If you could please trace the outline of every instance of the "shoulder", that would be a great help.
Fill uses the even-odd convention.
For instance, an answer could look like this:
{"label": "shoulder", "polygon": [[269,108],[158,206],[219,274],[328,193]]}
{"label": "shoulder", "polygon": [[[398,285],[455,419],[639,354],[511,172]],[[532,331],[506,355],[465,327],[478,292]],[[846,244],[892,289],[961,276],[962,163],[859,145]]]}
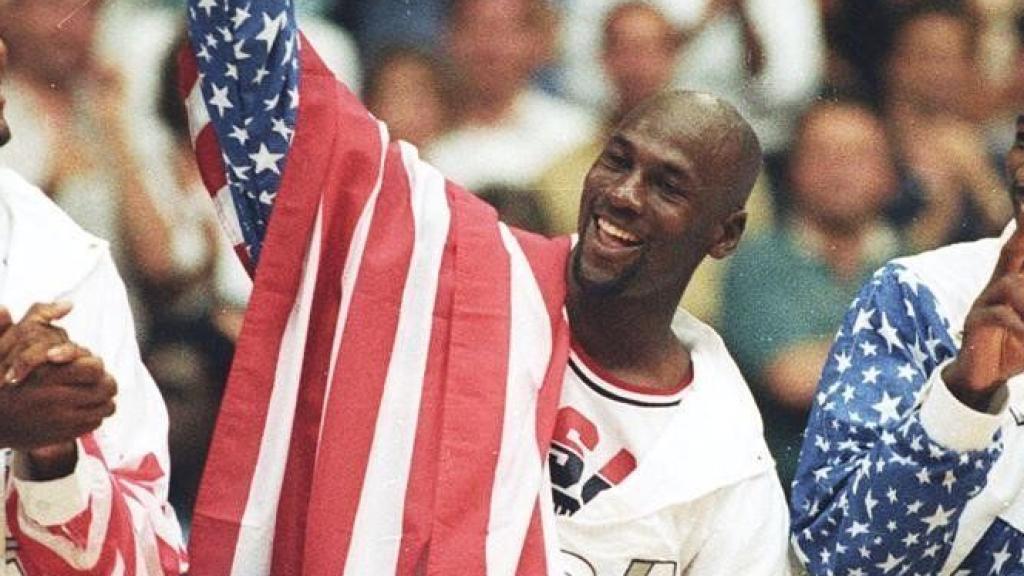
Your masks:
{"label": "shoulder", "polygon": [[744,444],[758,452],[764,447],[763,428],[760,414],[746,381],[722,339],[715,330],[684,310],[678,308],[672,323],[673,331],[690,352],[694,365],[694,375],[692,400],[707,404],[709,417],[708,426],[722,431],[721,439],[734,443]]}
{"label": "shoulder", "polygon": [[35,301],[56,297],[73,287],[81,285],[82,281],[104,266],[113,266],[107,243],[83,230],[40,190],[26,181],[12,170],[0,168],[0,206],[11,223],[7,249],[10,275],[20,280],[7,291],[7,305],[14,311],[22,310]]}
{"label": "shoulder", "polygon": [[76,223],[38,188],[27,181],[11,169],[0,167],[0,198],[12,217],[12,224],[17,232],[26,234],[48,245],[66,243],[74,245],[100,244],[105,247],[106,242],[88,233]]}
{"label": "shoulder", "polygon": [[906,277],[912,292],[916,295],[915,282],[926,287],[934,297],[939,307],[948,317],[952,326],[961,326],[971,306],[989,280],[1004,241],[1000,238],[988,238],[982,240],[955,244],[907,257],[892,260],[886,269],[893,278]]}

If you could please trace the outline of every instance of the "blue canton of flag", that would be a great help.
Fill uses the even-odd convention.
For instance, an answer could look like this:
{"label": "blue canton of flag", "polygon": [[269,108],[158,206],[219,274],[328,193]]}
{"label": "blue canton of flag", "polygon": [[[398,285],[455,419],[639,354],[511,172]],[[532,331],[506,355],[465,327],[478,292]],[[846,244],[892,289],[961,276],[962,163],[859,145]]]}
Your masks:
{"label": "blue canton of flag", "polygon": [[202,95],[212,124],[218,135],[227,185],[252,270],[256,265],[295,129],[298,106],[299,69],[298,64],[299,34],[294,22],[294,6],[292,0],[283,3],[264,0],[200,0],[189,8],[189,33],[197,59]]}
{"label": "blue canton of flag", "polygon": [[811,574],[847,576],[937,574],[948,557],[965,504],[984,487],[989,470],[1003,449],[999,432],[988,449],[972,452],[954,452],[933,441],[921,423],[920,408],[925,383],[942,363],[956,354],[957,346],[935,298],[914,273],[898,265],[889,265],[874,276],[854,301],[832,347],[814,402],[792,495],[793,544],[799,558]]}

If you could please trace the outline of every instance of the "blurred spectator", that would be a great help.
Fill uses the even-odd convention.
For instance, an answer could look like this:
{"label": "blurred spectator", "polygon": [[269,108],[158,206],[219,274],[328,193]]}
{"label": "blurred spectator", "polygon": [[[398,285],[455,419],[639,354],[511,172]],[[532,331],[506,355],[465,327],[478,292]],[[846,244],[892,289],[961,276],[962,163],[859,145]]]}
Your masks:
{"label": "blurred spectator", "polygon": [[849,93],[860,93],[877,107],[882,99],[882,65],[890,39],[893,16],[896,8],[902,4],[899,0],[821,0],[822,17],[827,44],[826,83],[831,89]]}
{"label": "blurred spectator", "polygon": [[744,244],[728,266],[725,281],[722,333],[762,405],[768,442],[776,457],[783,482],[791,481],[801,443],[799,438],[835,325],[860,286],[876,267],[901,251],[894,232],[883,222],[882,209],[896,187],[896,175],[882,121],[868,108],[857,103],[820,101],[807,112],[797,132],[791,157],[792,212],[782,228]]}
{"label": "blurred spectator", "polygon": [[987,120],[987,139],[990,150],[999,156],[1013,145],[1012,134],[1005,130],[1006,124],[1012,124],[1017,115],[1024,107],[1024,4],[1015,0],[976,0],[982,4],[986,22],[985,32],[982,38],[982,48],[986,61],[985,70],[990,84],[984,93],[990,96],[989,102],[990,108]]}
{"label": "blurred spectator", "polygon": [[899,223],[906,226],[911,248],[918,250],[998,233],[1009,218],[1001,177],[990,154],[982,131],[975,122],[978,91],[984,85],[977,68],[977,21],[962,3],[953,1],[926,0],[908,6],[898,13],[894,22],[891,46],[886,59],[884,93],[884,110],[898,156],[917,186],[918,195],[905,198],[902,209],[895,214]]}
{"label": "blurred spectator", "polygon": [[450,94],[451,83],[440,61],[427,52],[412,47],[396,46],[385,50],[372,68],[367,71],[364,102],[372,113],[386,123],[393,138],[407,141],[422,149],[427,147],[451,125]]}
{"label": "blurred spectator", "polygon": [[8,88],[11,94],[8,118],[20,140],[18,145],[7,148],[0,154],[0,164],[11,165],[45,190],[85,229],[107,240],[129,286],[140,278],[155,282],[167,281],[176,271],[167,247],[173,244],[172,233],[146,189],[144,174],[136,158],[135,137],[146,134],[142,126],[132,125],[124,113],[125,91],[121,72],[97,54],[98,30],[102,3],[73,0],[12,0],[0,4],[0,31],[10,42],[11,63]]}
{"label": "blurred spectator", "polygon": [[527,188],[562,154],[590,138],[594,131],[593,121],[583,112],[530,86],[531,75],[549,58],[555,17],[545,0],[455,0],[451,5],[448,21],[448,43],[458,88],[455,98],[456,128],[442,137],[428,150],[427,157],[454,181],[475,190],[494,183]]}
{"label": "blurred spectator", "polygon": [[[331,17],[351,31],[354,36],[364,60],[372,62],[378,60],[379,56],[391,46],[398,44],[411,46],[436,47],[441,44],[444,30],[446,8],[450,0],[334,0],[332,9],[327,11]],[[304,17],[303,26],[307,23]]]}
{"label": "blurred spectator", "polygon": [[[675,87],[705,90],[730,99],[756,129],[771,163],[787,148],[794,120],[817,93],[822,75],[824,48],[817,0],[696,0],[685,2],[673,0],[652,0],[686,35],[686,46],[675,74]],[[596,63],[595,51],[598,46],[603,15],[621,0],[564,0],[567,26],[564,38],[566,62],[566,88],[574,98],[587,102],[602,102],[608,98],[610,90]]]}

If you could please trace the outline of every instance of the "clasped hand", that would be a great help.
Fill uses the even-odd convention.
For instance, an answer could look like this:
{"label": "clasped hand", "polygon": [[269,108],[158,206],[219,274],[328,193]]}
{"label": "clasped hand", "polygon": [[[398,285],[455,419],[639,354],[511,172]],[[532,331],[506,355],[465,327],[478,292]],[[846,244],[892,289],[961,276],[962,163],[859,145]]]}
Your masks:
{"label": "clasped hand", "polygon": [[87,349],[71,341],[65,331],[52,323],[70,313],[71,305],[66,303],[34,304],[19,322],[14,323],[7,309],[0,308],[0,405],[0,448],[11,448],[28,454],[33,479],[42,480],[70,474],[77,460],[76,439],[98,428],[115,410],[116,382],[106,371],[102,361]]}

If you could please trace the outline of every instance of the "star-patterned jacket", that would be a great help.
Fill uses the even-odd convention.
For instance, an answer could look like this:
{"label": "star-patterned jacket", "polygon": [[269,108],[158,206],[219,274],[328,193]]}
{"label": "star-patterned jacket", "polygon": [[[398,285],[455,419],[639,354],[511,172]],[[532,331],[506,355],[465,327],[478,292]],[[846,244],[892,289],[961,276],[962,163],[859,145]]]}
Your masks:
{"label": "star-patterned jacket", "polygon": [[1024,382],[1020,376],[1011,380],[986,414],[961,405],[942,381],[940,369],[958,353],[966,315],[989,279],[1009,230],[1002,237],[955,245],[893,261],[873,275],[853,303],[831,349],[812,408],[791,501],[792,541],[796,556],[812,575],[1024,575],[1024,429],[1024,411],[1017,392]]}

